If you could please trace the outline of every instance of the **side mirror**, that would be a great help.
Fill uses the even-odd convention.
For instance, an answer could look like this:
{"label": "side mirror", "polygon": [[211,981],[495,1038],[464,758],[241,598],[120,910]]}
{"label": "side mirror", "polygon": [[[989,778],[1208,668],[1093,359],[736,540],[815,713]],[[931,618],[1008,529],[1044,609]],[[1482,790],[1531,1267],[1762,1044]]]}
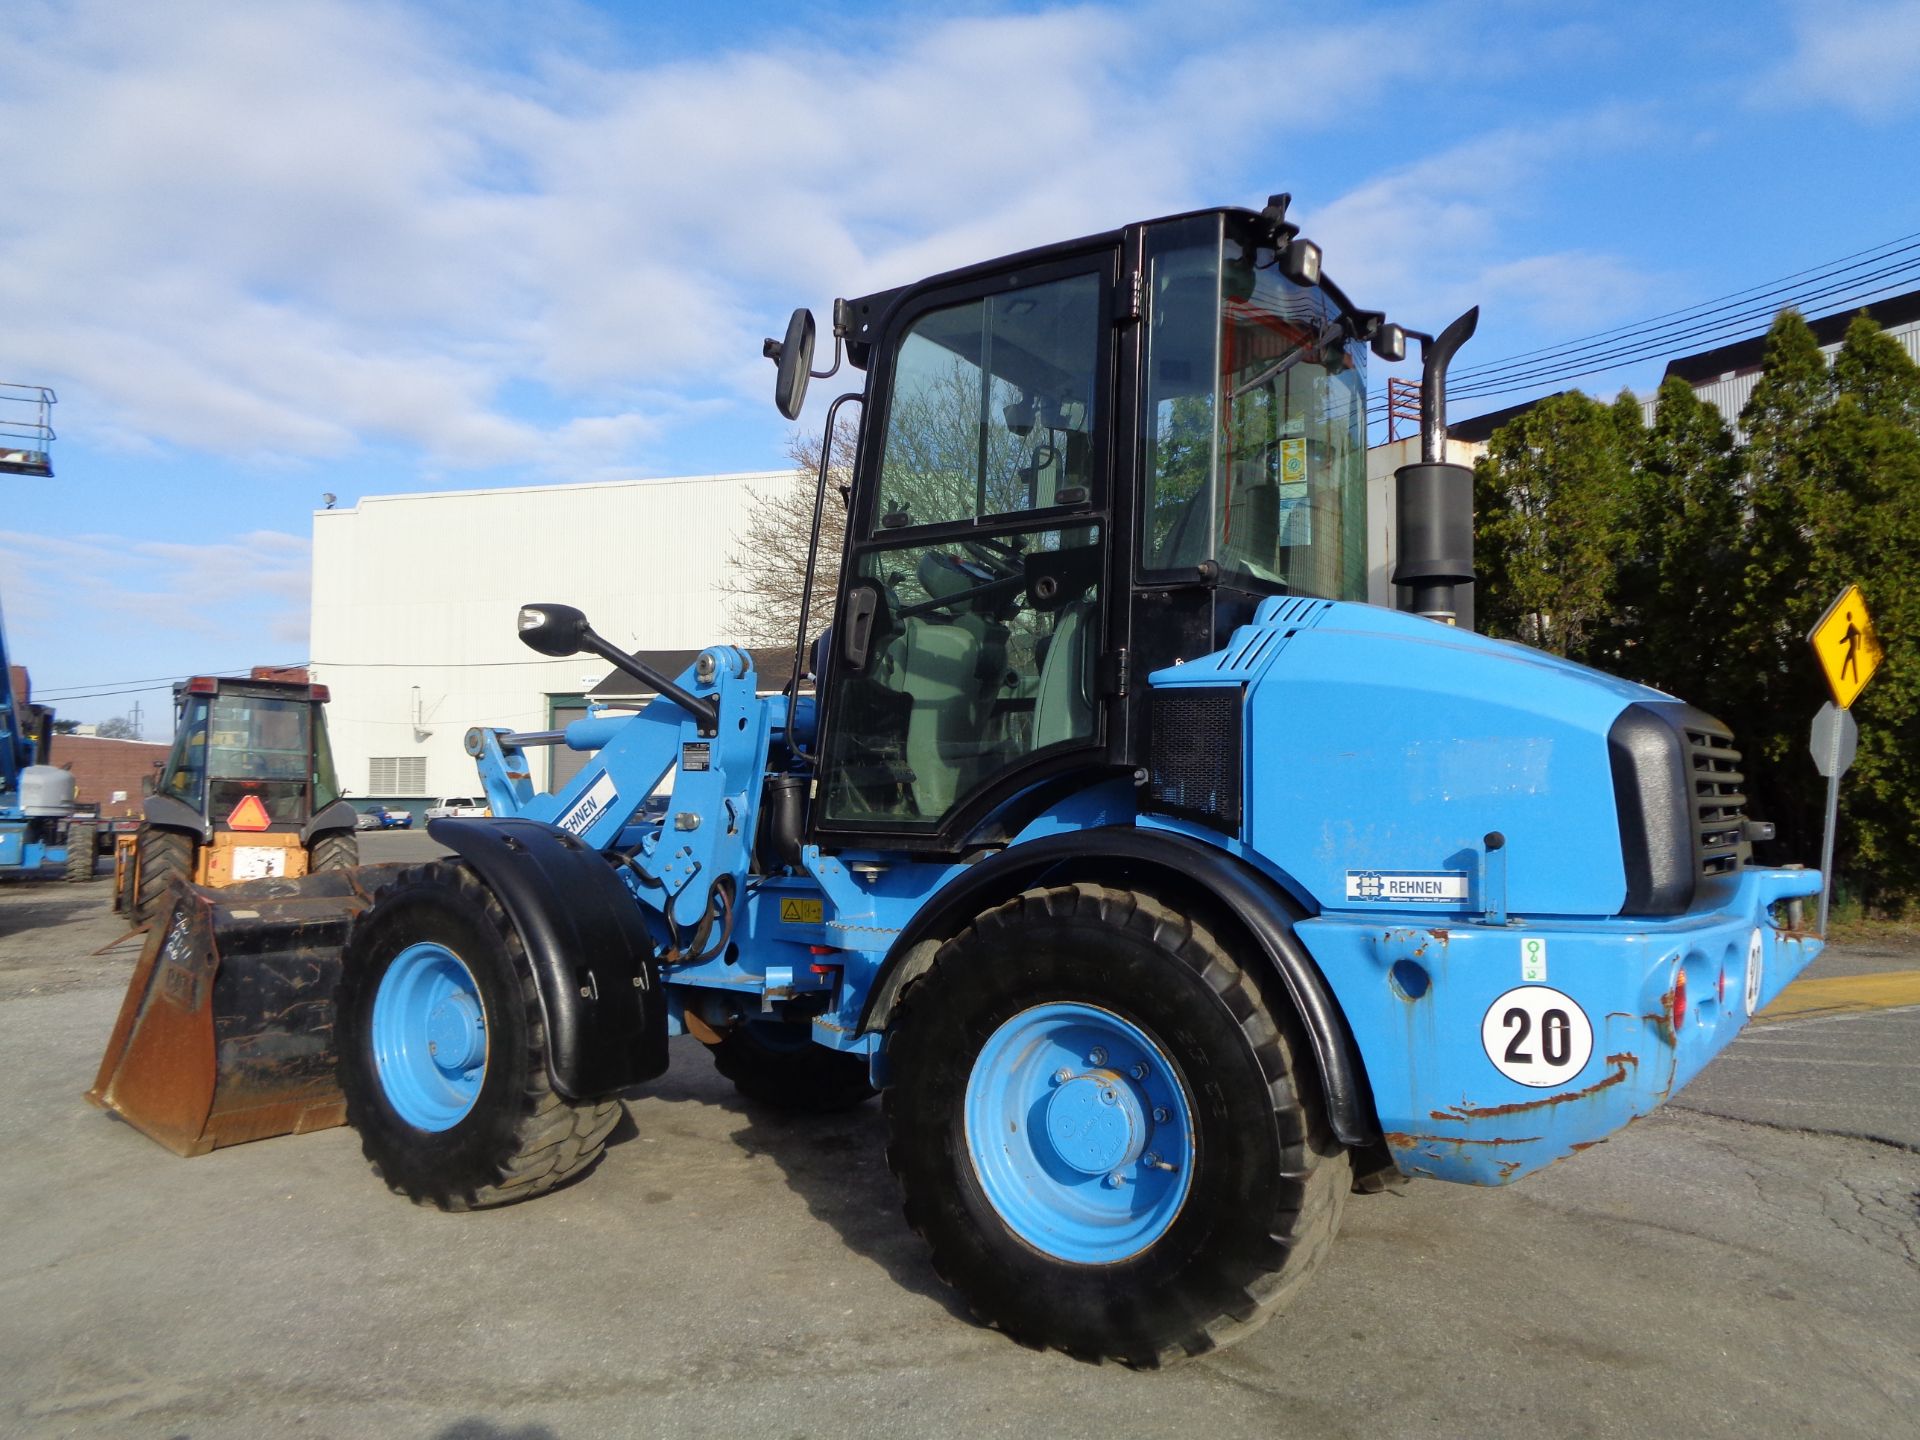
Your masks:
{"label": "side mirror", "polygon": [[776,361],[778,368],[775,389],[776,406],[787,420],[797,420],[802,409],[810,376],[815,338],[815,320],[810,310],[798,308],[793,311],[784,341],[767,340],[763,342],[763,354]]}
{"label": "side mirror", "polygon": [[580,653],[584,647],[583,641],[590,628],[583,612],[574,607],[558,604],[541,603],[522,607],[518,619],[518,633],[522,642],[540,654],[562,658]]}
{"label": "side mirror", "polygon": [[1401,325],[1385,322],[1377,330],[1371,342],[1371,349],[1378,358],[1391,362],[1403,361],[1406,355],[1406,332]]}

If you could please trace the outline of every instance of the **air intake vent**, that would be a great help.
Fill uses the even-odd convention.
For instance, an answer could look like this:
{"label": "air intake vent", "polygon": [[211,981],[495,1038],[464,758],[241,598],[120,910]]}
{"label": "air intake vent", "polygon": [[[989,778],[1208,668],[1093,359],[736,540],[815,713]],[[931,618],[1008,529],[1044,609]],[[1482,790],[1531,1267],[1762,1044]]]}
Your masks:
{"label": "air intake vent", "polygon": [[1232,835],[1240,833],[1242,814],[1242,688],[1236,687],[1183,687],[1156,689],[1151,698],[1147,809],[1197,821]]}
{"label": "air intake vent", "polygon": [[1609,744],[1627,890],[1623,915],[1669,915],[1683,913],[1693,904],[1699,883],[1738,872],[1750,859],[1741,758],[1726,727],[1707,714],[1684,704],[1643,702],[1627,706],[1610,729]]}
{"label": "air intake vent", "polygon": [[1744,779],[1741,753],[1732,746],[1730,734],[1723,728],[1711,730],[1689,726],[1685,730],[1694,815],[1695,853],[1701,875],[1710,877],[1738,872],[1750,859],[1751,847],[1746,837]]}

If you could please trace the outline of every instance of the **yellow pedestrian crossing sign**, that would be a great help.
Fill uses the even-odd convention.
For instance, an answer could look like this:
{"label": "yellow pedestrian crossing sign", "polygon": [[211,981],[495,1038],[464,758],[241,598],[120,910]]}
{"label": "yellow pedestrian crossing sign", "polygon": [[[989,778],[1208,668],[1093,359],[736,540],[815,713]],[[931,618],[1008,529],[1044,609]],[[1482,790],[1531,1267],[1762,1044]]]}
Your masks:
{"label": "yellow pedestrian crossing sign", "polygon": [[1884,653],[1859,586],[1849,585],[1808,634],[1808,639],[1822,667],[1838,707],[1849,708],[1878,668]]}

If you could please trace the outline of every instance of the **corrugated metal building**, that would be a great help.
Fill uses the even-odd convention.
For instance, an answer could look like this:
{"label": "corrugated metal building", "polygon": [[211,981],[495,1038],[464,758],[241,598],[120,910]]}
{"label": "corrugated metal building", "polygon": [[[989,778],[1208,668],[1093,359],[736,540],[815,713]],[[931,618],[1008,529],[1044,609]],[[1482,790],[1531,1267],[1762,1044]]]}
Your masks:
{"label": "corrugated metal building", "polygon": [[[725,597],[715,584],[755,494],[789,484],[791,472],[776,472],[367,497],[353,507],[314,512],[311,651],[313,679],[330,687],[329,723],[340,783],[355,803],[383,800],[420,810],[437,796],[474,794],[477,775],[462,741],[470,725],[542,730],[582,714],[585,694],[607,677],[606,665],[590,657],[555,660],[538,657],[518,641],[515,621],[521,604],[542,600],[575,604],[613,642],[635,650],[691,649],[730,639]],[[535,762],[535,783],[547,784],[552,753]]]}
{"label": "corrugated metal building", "polygon": [[[1701,398],[1715,405],[1730,424],[1736,424],[1761,373],[1765,338],[1763,334],[1670,362],[1664,374],[1683,378]],[[1904,348],[1909,357],[1920,363],[1920,290],[1860,307],[1856,307],[1809,322],[1829,362],[1839,350],[1850,322],[1863,309]]]}

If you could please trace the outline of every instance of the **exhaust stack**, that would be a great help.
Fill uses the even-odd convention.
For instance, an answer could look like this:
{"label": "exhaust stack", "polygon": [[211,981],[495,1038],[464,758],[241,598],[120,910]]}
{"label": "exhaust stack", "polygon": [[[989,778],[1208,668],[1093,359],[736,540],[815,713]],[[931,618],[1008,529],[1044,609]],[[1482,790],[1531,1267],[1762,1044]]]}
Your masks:
{"label": "exhaust stack", "polygon": [[1436,337],[1414,333],[1422,344],[1421,423],[1421,460],[1396,470],[1396,531],[1399,556],[1392,582],[1410,589],[1409,610],[1448,625],[1459,623],[1457,587],[1474,581],[1472,472],[1469,468],[1445,461],[1445,388],[1447,367],[1456,351],[1475,332],[1478,316],[1477,306],[1456,319]]}

